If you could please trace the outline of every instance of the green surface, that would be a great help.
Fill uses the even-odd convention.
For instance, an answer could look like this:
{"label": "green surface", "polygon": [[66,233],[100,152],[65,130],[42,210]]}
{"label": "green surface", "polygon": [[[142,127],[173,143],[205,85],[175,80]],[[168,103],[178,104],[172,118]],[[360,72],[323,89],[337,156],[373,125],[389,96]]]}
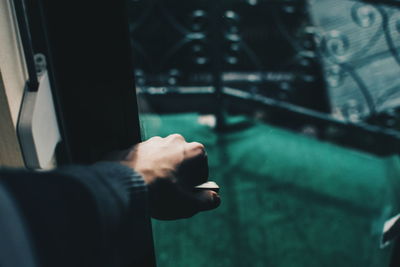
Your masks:
{"label": "green surface", "polygon": [[214,211],[200,214],[190,219],[170,222],[153,221],[158,267],[201,267],[205,266],[242,267],[248,266],[297,267],[319,267],[324,266],[347,267],[388,266],[389,249],[379,250],[379,235],[384,220],[394,213],[390,203],[390,183],[387,178],[387,160],[318,141],[270,126],[254,123],[244,128],[218,134],[208,127],[198,124],[198,117],[194,114],[187,115],[149,116],[141,116],[146,137],[157,135],[165,136],[177,132],[182,134],[190,141],[198,141],[204,143],[209,154],[210,178],[221,186],[222,206]]}

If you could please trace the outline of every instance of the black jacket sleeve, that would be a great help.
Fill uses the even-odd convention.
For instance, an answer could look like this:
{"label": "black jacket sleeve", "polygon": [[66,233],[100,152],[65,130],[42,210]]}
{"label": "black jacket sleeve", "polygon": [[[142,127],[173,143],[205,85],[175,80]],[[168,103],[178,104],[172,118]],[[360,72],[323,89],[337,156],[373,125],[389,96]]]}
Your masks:
{"label": "black jacket sleeve", "polygon": [[109,267],[120,266],[150,266],[149,259],[153,257],[152,251],[150,221],[147,209],[147,190],[142,178],[129,168],[117,163],[105,162],[89,166],[71,166],[48,172],[33,172],[17,170],[0,170],[0,184],[10,193],[19,209],[29,234],[33,249],[40,266],[49,267],[76,267],[105,266]]}

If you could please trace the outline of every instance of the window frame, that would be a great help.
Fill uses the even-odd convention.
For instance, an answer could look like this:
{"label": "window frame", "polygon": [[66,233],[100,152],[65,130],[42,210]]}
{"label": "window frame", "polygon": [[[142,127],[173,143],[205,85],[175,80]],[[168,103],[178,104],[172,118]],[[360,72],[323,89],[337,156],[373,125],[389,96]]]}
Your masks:
{"label": "window frame", "polygon": [[25,65],[25,59],[23,55],[21,41],[18,30],[16,15],[14,11],[13,1],[8,0],[4,1],[0,1],[0,90],[0,165],[11,167],[24,167],[23,157],[18,140],[16,128],[26,80],[27,76]]}

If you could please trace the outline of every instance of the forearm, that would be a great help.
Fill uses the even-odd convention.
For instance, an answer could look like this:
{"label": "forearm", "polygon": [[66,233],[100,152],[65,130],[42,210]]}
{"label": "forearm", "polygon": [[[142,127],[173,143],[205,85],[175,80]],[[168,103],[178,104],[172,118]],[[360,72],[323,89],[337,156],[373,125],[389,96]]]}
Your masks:
{"label": "forearm", "polygon": [[22,171],[0,171],[1,181],[13,196],[19,207],[31,234],[32,240],[43,266],[124,266],[135,260],[123,251],[125,246],[135,249],[141,248],[134,242],[140,242],[140,235],[135,239],[127,239],[128,236],[145,234],[148,221],[146,210],[146,188],[141,177],[128,168],[115,163],[100,163],[89,167],[77,166],[71,166],[55,171],[42,173]]}

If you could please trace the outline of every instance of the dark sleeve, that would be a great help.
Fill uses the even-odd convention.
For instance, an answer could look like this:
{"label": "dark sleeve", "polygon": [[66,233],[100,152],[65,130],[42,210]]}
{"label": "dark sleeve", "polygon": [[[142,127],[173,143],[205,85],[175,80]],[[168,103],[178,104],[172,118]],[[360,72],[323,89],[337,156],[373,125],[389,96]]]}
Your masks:
{"label": "dark sleeve", "polygon": [[20,210],[31,238],[35,253],[38,257],[41,266],[48,267],[55,267],[72,266],[76,267],[105,266],[109,267],[120,266],[143,266],[143,257],[150,257],[152,252],[149,242],[151,238],[150,223],[147,208],[147,190],[142,178],[129,168],[117,163],[106,162],[88,166],[72,166],[49,172],[39,172],[0,170],[0,181],[13,197]]}

